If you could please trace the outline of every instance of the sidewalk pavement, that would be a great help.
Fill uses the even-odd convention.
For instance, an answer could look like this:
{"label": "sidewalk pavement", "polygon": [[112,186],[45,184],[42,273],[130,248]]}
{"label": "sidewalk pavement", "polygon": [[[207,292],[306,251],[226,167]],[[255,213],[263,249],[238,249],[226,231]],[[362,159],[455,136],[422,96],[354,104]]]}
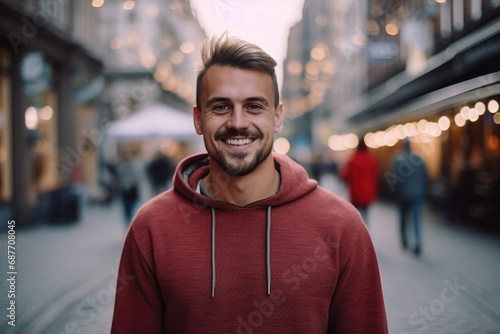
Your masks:
{"label": "sidewalk pavement", "polygon": [[[91,315],[92,302],[97,296],[91,294],[95,288],[116,280],[116,272],[126,229],[120,208],[116,203],[110,206],[85,206],[81,222],[66,224],[41,224],[35,227],[18,229],[16,233],[16,250],[17,274],[15,303],[16,307],[16,327],[7,324],[7,316],[0,323],[0,333],[51,333],[45,330],[57,319],[62,319],[64,314],[71,312],[79,312],[82,319],[87,320]],[[6,280],[2,280],[1,289],[1,309],[6,310],[7,304],[7,291]],[[102,294],[100,302],[112,305],[110,298],[114,297]],[[0,237],[1,248],[6,249],[7,236],[3,233]],[[0,267],[4,273],[8,272],[6,258],[0,261]]]}
{"label": "sidewalk pavement", "polygon": [[[370,208],[368,226],[378,255],[386,304],[390,333],[400,334],[421,333],[500,333],[500,260],[500,239],[496,236],[486,234],[446,222],[427,208],[424,214],[423,235],[423,254],[419,257],[400,249],[396,223],[398,214],[391,204],[377,203]],[[109,333],[114,300],[114,282],[125,231],[120,210],[117,204],[110,207],[89,207],[80,223],[71,226],[57,226],[43,225],[32,230],[18,231],[18,284],[19,294],[16,301],[18,315],[16,328],[7,328],[6,322],[0,323],[0,332],[8,334],[15,333]],[[345,197],[345,189],[333,178],[326,178],[321,185]],[[2,235],[1,244],[6,240]]]}

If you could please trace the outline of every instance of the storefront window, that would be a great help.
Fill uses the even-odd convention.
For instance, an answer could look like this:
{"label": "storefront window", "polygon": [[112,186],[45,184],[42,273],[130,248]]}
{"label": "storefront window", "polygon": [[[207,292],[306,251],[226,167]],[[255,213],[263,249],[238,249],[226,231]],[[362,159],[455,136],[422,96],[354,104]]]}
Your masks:
{"label": "storefront window", "polygon": [[10,104],[11,90],[11,83],[9,69],[11,65],[11,56],[7,48],[4,44],[0,44],[0,203],[2,203],[10,201],[12,196],[12,180],[11,159],[9,158],[11,154],[11,116],[10,112],[11,108]]}
{"label": "storefront window", "polygon": [[36,202],[38,197],[57,188],[59,183],[58,178],[51,166],[55,163],[58,156],[57,99],[57,94],[54,88],[53,77],[54,77],[53,68],[41,52],[35,52],[27,55],[23,60],[21,67],[21,75],[23,82],[23,90],[24,94],[27,98],[28,106],[24,112],[25,116],[25,126],[28,132],[29,145],[29,149],[28,153],[30,165],[28,197],[31,202]]}

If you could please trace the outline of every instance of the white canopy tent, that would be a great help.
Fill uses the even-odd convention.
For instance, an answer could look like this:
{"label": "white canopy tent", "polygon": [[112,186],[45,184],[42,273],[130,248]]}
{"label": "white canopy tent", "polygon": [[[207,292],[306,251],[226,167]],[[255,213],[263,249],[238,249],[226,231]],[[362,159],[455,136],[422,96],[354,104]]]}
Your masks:
{"label": "white canopy tent", "polygon": [[[196,135],[192,115],[163,104],[153,104],[128,116],[109,123],[104,129],[104,139],[100,149],[104,163],[114,164],[121,159],[120,154],[121,147],[127,150],[132,150],[136,155],[134,161],[135,168],[143,174],[145,165],[157,152],[161,151],[176,161],[188,154],[204,151],[203,140],[202,136]],[[112,185],[113,176],[103,163],[100,171],[102,180]],[[90,190],[95,197],[100,197],[105,190],[100,189],[100,184]],[[141,193],[147,194],[150,190],[141,182]],[[174,148],[173,152],[168,148]],[[175,150],[180,148],[180,151]]]}
{"label": "white canopy tent", "polygon": [[192,116],[174,108],[164,104],[156,104],[145,108],[126,117],[112,122],[106,130],[107,137],[119,140],[136,140],[156,138],[169,138],[175,140],[191,140],[198,137],[194,128]]}

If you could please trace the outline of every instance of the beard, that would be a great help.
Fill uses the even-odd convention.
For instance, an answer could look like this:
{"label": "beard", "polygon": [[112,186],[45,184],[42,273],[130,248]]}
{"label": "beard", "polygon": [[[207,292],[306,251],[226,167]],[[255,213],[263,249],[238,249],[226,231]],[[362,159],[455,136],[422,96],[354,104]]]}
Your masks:
{"label": "beard", "polygon": [[[220,149],[214,154],[209,153],[210,157],[216,161],[225,172],[232,176],[244,176],[249,174],[255,170],[272,152],[272,144],[260,147],[254,154],[254,156],[250,161],[246,161],[247,157],[253,153],[245,152],[224,152]],[[235,133],[229,130],[228,132],[216,134],[215,138],[220,139],[226,137],[238,136],[238,135],[246,137],[252,135],[242,130],[240,133]],[[263,135],[259,132],[256,137],[262,140]]]}

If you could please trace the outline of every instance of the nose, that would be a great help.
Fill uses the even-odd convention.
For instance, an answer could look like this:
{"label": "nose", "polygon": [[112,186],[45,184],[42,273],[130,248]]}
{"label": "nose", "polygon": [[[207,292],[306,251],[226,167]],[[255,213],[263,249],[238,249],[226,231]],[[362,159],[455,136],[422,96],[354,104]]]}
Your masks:
{"label": "nose", "polygon": [[229,120],[227,122],[227,127],[230,128],[236,129],[236,130],[248,128],[249,124],[247,117],[243,108],[239,106],[235,106],[233,110],[230,114]]}

